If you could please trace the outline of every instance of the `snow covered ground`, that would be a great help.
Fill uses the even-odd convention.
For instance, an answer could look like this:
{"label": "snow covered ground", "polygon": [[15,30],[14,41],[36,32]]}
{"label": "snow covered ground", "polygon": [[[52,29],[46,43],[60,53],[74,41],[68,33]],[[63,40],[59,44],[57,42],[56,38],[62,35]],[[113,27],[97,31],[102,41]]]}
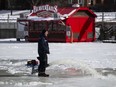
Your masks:
{"label": "snow covered ground", "polygon": [[16,22],[18,17],[19,18],[20,18],[20,14],[23,14],[21,13],[25,14],[29,14],[31,12],[28,10],[13,10],[12,14],[11,16],[11,11],[9,10],[1,10],[0,13],[0,22],[9,22],[7,21],[12,22]]}
{"label": "snow covered ground", "polygon": [[46,72],[50,74],[50,77],[47,78],[37,77],[37,73],[33,75],[31,75],[31,68],[26,66],[25,65],[28,59],[29,60],[34,59],[38,56],[37,51],[37,43],[20,42],[16,42],[15,39],[8,39],[2,40],[4,39],[0,40],[0,87],[49,87],[116,87],[116,44],[114,43],[91,42],[75,43],[49,43],[50,47],[50,54],[48,55],[49,61],[50,66],[47,68]]}
{"label": "snow covered ground", "polygon": [[[38,57],[37,50],[37,43],[29,43],[22,41],[23,42],[18,42],[17,43],[15,39],[0,39],[0,87],[51,87],[116,87],[116,44],[114,43],[91,42],[87,43],[50,43],[50,55],[48,55],[50,67],[48,67],[46,71],[51,76],[47,78],[37,77],[37,73],[33,75],[31,75],[31,68],[26,66],[27,60],[36,59],[37,55]],[[105,21],[116,21],[116,12],[111,12],[109,13],[105,13]],[[10,14],[10,11],[0,11],[0,22],[7,22],[8,15]],[[13,16],[9,16],[9,18],[12,22],[16,22],[16,19],[19,18],[19,14],[23,12],[24,13],[30,11],[13,11]],[[102,13],[96,13],[98,17],[97,17],[96,21],[102,21]]]}
{"label": "snow covered ground", "polygon": [[[7,22],[9,18],[9,22],[15,22],[18,20],[16,19],[20,17],[20,14],[25,13],[23,14],[27,14],[26,15],[30,13],[30,10],[21,10],[17,11],[15,10],[13,11],[13,15],[11,15],[10,10],[1,10],[0,13],[0,22]],[[116,12],[104,12],[104,21],[116,22]],[[96,12],[94,13],[98,16],[97,17],[95,21],[97,22],[102,21],[102,12]]]}

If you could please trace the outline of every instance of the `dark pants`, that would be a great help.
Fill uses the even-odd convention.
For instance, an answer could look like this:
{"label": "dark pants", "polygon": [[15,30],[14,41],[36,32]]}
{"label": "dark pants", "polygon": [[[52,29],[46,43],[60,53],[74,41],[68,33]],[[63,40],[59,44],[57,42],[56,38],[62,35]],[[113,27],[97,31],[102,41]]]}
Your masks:
{"label": "dark pants", "polygon": [[39,53],[39,57],[40,65],[38,67],[38,72],[41,73],[45,73],[47,60],[47,54],[45,53]]}

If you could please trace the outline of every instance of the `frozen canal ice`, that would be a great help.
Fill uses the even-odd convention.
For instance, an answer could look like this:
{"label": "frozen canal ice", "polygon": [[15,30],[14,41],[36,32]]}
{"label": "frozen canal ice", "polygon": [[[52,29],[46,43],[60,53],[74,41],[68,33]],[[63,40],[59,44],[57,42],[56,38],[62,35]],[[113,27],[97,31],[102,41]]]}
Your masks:
{"label": "frozen canal ice", "polygon": [[47,68],[46,73],[50,74],[50,77],[37,77],[37,73],[31,75],[31,68],[26,66],[25,63],[26,65],[27,60],[36,59],[37,55],[38,57],[37,50],[37,43],[30,43],[11,41],[0,41],[0,87],[116,87],[116,44],[114,43],[103,43],[99,42],[87,43],[50,43],[50,54],[49,56],[48,54],[50,67]]}
{"label": "frozen canal ice", "polygon": [[23,87],[21,86],[26,87],[114,87],[116,86],[115,79],[112,78],[112,77],[105,79],[100,79],[92,77],[85,77],[77,78],[79,77],[69,78],[49,78],[51,77],[47,78],[44,78],[40,77],[42,78],[34,77],[2,77],[2,79],[1,77],[2,81],[0,81],[0,87]]}

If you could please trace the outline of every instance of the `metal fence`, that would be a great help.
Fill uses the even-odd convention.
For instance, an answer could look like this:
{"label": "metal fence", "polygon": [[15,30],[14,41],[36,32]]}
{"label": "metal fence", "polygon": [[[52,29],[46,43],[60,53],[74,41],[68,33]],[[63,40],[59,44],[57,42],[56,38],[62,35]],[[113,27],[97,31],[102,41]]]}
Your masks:
{"label": "metal fence", "polygon": [[1,21],[0,26],[0,38],[15,38],[16,37],[17,23],[15,22],[16,23],[10,22],[12,23],[8,22],[4,22],[2,23]]}
{"label": "metal fence", "polygon": [[17,23],[15,22],[1,22],[0,25],[0,29],[17,29]]}

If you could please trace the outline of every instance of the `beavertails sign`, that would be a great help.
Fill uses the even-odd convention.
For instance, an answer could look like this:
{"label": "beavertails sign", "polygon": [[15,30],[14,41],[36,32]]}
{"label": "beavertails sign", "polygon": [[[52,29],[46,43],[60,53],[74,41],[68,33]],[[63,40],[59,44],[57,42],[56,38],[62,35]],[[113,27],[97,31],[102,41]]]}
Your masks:
{"label": "beavertails sign", "polygon": [[57,14],[58,10],[56,5],[54,6],[46,5],[42,5],[37,7],[35,5],[33,8],[33,13],[35,13],[37,17],[48,18],[48,17],[57,18]]}
{"label": "beavertails sign", "polygon": [[56,13],[57,11],[57,6],[56,5],[54,6],[47,5],[44,5],[40,6],[37,7],[35,5],[33,11],[35,13],[39,11],[50,11]]}

